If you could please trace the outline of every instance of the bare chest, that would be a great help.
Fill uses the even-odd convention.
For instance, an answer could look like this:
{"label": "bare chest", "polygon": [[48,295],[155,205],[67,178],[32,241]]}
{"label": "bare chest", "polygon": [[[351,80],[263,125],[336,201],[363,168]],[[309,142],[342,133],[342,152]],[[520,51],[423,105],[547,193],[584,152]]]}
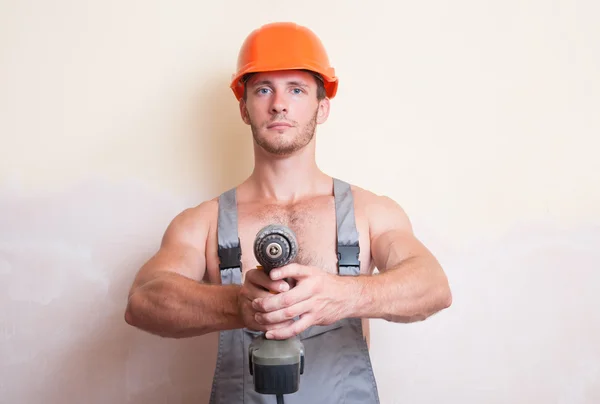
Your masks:
{"label": "bare chest", "polygon": [[[337,227],[334,197],[319,197],[289,206],[281,205],[238,204],[238,231],[242,252],[242,268],[244,272],[257,266],[258,262],[254,256],[253,247],[256,235],[263,227],[273,224],[285,225],[295,232],[298,244],[298,253],[294,262],[305,265],[314,266],[331,273],[337,273]],[[368,272],[370,266],[370,258],[368,240],[368,228],[357,209],[356,214],[357,229],[360,237],[361,255],[361,272]],[[217,256],[216,243],[212,243],[215,250],[213,256]]]}
{"label": "bare chest", "polygon": [[336,222],[334,202],[333,198],[324,197],[290,206],[272,205],[241,205],[238,209],[239,231],[243,254],[242,261],[244,269],[256,267],[257,262],[253,254],[253,244],[257,233],[265,226],[273,224],[278,224],[287,226],[295,233],[298,244],[298,253],[295,262],[305,265],[315,266],[332,273],[337,271],[336,243]]}

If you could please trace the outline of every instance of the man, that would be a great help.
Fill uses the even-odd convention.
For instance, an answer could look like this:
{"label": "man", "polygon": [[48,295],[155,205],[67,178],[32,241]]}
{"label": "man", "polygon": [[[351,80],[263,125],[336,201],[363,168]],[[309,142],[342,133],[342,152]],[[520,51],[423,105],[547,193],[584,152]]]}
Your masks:
{"label": "man", "polygon": [[[236,187],[215,198],[180,213],[167,228],[159,250],[139,271],[131,288],[125,316],[127,323],[156,335],[175,338],[191,337],[216,332],[220,334],[219,352],[210,403],[269,403],[275,398],[254,393],[247,363],[247,347],[257,333],[266,332],[266,338],[283,339],[299,335],[305,347],[305,368],[299,391],[286,397],[286,403],[377,403],[378,395],[368,353],[368,318],[379,318],[400,324],[423,320],[452,304],[446,276],[434,256],[414,237],[408,217],[394,201],[331,177],[321,171],[315,162],[315,132],[317,125],[326,122],[339,83],[320,40],[309,29],[290,23],[272,23],[252,32],[242,46],[231,87],[239,102],[241,118],[250,126],[254,140],[255,167],[250,176]],[[266,225],[276,223],[287,225],[295,232],[300,248],[294,262],[267,275],[258,269],[253,252],[253,242],[258,231]],[[292,288],[284,279],[294,280]]]}

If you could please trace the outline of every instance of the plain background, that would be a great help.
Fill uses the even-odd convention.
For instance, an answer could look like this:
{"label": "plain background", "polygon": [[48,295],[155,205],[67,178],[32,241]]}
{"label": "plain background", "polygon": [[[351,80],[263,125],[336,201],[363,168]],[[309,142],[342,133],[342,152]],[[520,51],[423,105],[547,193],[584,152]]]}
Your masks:
{"label": "plain background", "polygon": [[418,237],[435,253],[448,273],[455,301],[450,309],[416,325],[373,321],[372,359],[383,403],[528,403],[592,404],[600,402],[600,166],[600,3],[593,0],[427,1],[201,1],[67,0],[39,1],[0,0],[0,401],[4,403],[207,403],[215,357],[215,336],[176,341],[157,338],[127,326],[123,320],[127,290],[138,267],[155,251],[166,226],[174,215],[237,184],[251,171],[251,134],[239,117],[236,101],[228,87],[241,43],[250,31],[270,21],[294,21],[310,27],[322,38],[341,81],[329,121],[318,129],[318,164],[330,174],[398,201],[411,217]]}

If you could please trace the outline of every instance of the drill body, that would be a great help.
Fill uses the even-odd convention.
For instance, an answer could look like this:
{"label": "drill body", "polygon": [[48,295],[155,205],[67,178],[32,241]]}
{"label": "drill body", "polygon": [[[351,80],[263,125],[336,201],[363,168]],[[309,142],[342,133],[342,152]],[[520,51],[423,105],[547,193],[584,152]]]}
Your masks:
{"label": "drill body", "polygon": [[[285,394],[291,394],[299,390],[300,375],[304,372],[304,347],[298,336],[284,340],[268,340],[263,333],[254,339],[248,348],[250,373],[253,377],[255,389],[260,394],[275,394],[281,403]],[[272,269],[286,265],[296,257],[298,248],[296,237],[292,230],[285,226],[279,225],[268,225],[259,231],[256,236],[254,246],[254,255],[267,276]]]}

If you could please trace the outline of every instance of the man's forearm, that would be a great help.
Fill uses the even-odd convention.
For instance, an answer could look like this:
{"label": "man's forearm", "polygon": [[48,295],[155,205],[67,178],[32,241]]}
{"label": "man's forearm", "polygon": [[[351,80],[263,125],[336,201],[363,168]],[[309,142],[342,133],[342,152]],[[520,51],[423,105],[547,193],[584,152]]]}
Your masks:
{"label": "man's forearm", "polygon": [[411,322],[423,320],[435,313],[450,306],[452,298],[446,277],[436,261],[416,258],[410,258],[397,267],[372,276],[346,277],[350,288],[349,295],[351,300],[348,305],[348,312],[345,317],[374,318],[380,318],[395,322]]}
{"label": "man's forearm", "polygon": [[175,274],[166,274],[155,278],[140,286],[132,293],[129,299],[125,316],[127,323],[148,332],[165,337],[178,338],[197,336],[217,331],[244,327],[238,309],[239,285],[213,285],[199,283],[191,279]]}

